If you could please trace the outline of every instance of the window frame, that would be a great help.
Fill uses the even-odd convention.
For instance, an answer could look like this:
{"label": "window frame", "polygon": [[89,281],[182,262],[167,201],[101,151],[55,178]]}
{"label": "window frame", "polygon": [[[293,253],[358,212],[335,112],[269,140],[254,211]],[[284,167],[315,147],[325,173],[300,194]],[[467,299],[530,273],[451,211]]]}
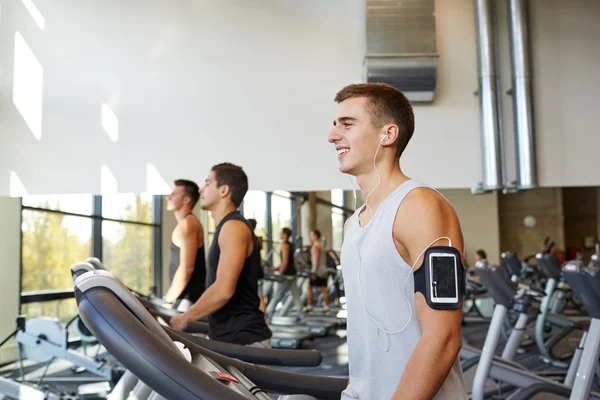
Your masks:
{"label": "window frame", "polygon": [[[349,206],[347,199],[347,191],[342,191],[343,195],[342,200],[342,205],[335,204],[331,201],[316,196],[316,203],[319,204],[330,207],[330,214],[333,214],[333,209],[337,210],[337,214],[342,216],[342,218],[344,224],[347,220],[354,212]],[[342,244],[344,237],[344,233],[343,229],[341,233],[342,237]],[[332,250],[339,252],[342,249],[334,249],[332,245]],[[333,228],[333,217],[332,219],[332,230]]]}
{"label": "window frame", "polygon": [[102,222],[107,221],[152,227],[152,262],[154,295],[159,296],[162,292],[162,215],[163,195],[152,195],[152,214],[150,223],[104,217],[102,213],[102,195],[93,195],[92,200],[92,214],[88,215],[59,210],[24,205],[22,196],[20,202],[21,206],[20,217],[20,250],[19,273],[19,313],[21,313],[22,305],[31,303],[44,302],[74,298],[74,289],[52,289],[23,292],[22,284],[23,280],[23,210],[38,212],[49,213],[90,219],[92,223],[91,242],[91,257],[97,257],[102,259],[103,251]]}

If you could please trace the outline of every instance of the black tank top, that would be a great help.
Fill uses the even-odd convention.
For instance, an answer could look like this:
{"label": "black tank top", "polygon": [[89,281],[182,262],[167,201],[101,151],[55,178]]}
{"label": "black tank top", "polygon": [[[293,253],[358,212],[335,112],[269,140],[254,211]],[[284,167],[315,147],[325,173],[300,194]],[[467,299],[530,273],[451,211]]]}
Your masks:
{"label": "black tank top", "polygon": [[[292,242],[288,241],[289,246],[289,250],[288,265],[286,269],[283,274],[286,275],[296,275],[296,271],[294,259],[295,246]],[[282,261],[283,259],[283,250],[281,250],[280,255]]]}
{"label": "black tank top", "polygon": [[[186,287],[178,297],[176,303],[184,299],[186,299],[194,303],[200,298],[205,289],[206,273],[206,263],[204,246],[197,249],[194,265],[194,270]],[[172,282],[180,262],[180,248],[171,241],[169,257],[169,273],[170,281]]]}
{"label": "black tank top", "polygon": [[256,245],[256,238],[247,220],[237,210],[226,215],[217,227],[208,254],[207,288],[216,281],[217,270],[220,257],[220,249],[218,243],[219,235],[224,224],[228,221],[235,220],[244,222],[252,234],[254,246],[252,253],[245,261],[236,286],[235,292],[229,301],[221,308],[208,316],[209,326],[209,338],[230,343],[246,345],[271,338],[271,332],[264,321],[264,314],[259,310],[258,282],[263,276],[260,260],[260,251]]}

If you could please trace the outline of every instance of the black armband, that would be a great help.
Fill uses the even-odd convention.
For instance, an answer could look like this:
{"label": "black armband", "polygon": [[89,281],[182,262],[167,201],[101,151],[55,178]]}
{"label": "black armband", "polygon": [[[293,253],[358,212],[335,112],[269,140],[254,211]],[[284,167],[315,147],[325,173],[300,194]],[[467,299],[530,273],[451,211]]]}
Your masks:
{"label": "black armband", "polygon": [[418,292],[422,293],[426,300],[429,307],[439,310],[452,310],[462,307],[465,290],[465,272],[459,251],[452,247],[446,246],[429,247],[424,254],[422,266],[414,272],[414,293]]}

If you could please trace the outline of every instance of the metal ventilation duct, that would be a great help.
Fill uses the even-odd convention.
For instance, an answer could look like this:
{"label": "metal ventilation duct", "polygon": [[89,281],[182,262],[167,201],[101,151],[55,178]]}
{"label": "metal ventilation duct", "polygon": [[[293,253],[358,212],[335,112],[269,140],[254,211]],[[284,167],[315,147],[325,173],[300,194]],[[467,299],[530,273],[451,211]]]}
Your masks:
{"label": "metal ventilation duct", "polygon": [[413,102],[433,102],[436,87],[438,56],[436,49],[436,40],[434,0],[367,0],[366,25],[367,46],[366,59],[366,76],[367,82],[381,82],[390,84],[400,90]]}
{"label": "metal ventilation duct", "polygon": [[529,39],[529,31],[527,9],[527,2],[523,0],[508,0],[508,12],[509,18],[512,79],[513,88],[511,92],[513,96],[517,165],[517,189],[529,189],[538,187],[535,137],[533,119],[531,61]]}
{"label": "metal ventilation duct", "polygon": [[497,70],[497,47],[496,38],[497,34],[493,0],[475,0],[478,66],[480,103],[481,109],[481,135],[483,170],[483,181],[478,189],[482,192],[493,190],[503,189],[504,183],[503,137],[502,132],[499,86]]}

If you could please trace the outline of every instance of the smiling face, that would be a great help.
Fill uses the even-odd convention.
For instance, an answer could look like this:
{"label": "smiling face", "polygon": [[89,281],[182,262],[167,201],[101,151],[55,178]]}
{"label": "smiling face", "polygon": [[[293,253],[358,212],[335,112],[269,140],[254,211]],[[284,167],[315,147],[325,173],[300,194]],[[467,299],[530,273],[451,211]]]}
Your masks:
{"label": "smiling face", "polygon": [[341,102],[339,108],[336,118],[334,122],[334,126],[329,136],[329,142],[335,145],[339,163],[339,170],[344,173],[350,174],[356,176],[367,172],[372,168],[374,155],[381,139],[385,133],[385,128],[376,128],[373,123],[368,107],[368,97],[354,97]]}

